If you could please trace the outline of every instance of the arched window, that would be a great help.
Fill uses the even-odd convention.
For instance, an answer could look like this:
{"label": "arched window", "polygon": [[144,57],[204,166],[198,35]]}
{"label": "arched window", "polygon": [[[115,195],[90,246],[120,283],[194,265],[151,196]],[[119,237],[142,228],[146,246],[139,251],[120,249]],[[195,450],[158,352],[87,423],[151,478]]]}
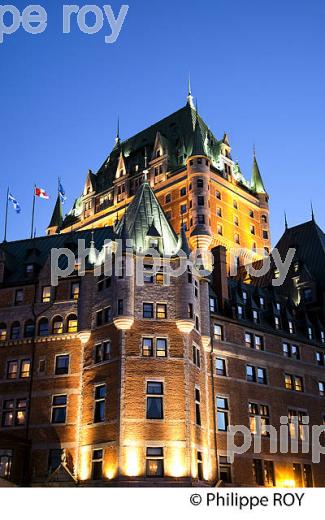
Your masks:
{"label": "arched window", "polygon": [[16,321],[12,323],[11,330],[10,338],[13,339],[18,339],[20,336],[20,323],[17,321]]}
{"label": "arched window", "polygon": [[35,325],[34,321],[30,319],[25,322],[24,331],[24,337],[29,338],[34,336],[35,330]]}
{"label": "arched window", "polygon": [[266,215],[264,213],[261,217],[262,224],[263,223],[267,223],[268,220]]}
{"label": "arched window", "polygon": [[45,318],[41,318],[38,325],[38,335],[41,336],[47,336],[49,333],[49,324],[48,319],[44,317]]}
{"label": "arched window", "polygon": [[5,341],[7,337],[7,329],[6,324],[2,323],[0,323],[0,341]]}
{"label": "arched window", "polygon": [[52,327],[52,333],[55,334],[62,334],[63,332],[63,320],[61,316],[57,316],[53,318]]}
{"label": "arched window", "polygon": [[73,315],[69,315],[67,319],[67,331],[71,333],[79,331],[78,330],[78,320],[76,315],[72,314]]}

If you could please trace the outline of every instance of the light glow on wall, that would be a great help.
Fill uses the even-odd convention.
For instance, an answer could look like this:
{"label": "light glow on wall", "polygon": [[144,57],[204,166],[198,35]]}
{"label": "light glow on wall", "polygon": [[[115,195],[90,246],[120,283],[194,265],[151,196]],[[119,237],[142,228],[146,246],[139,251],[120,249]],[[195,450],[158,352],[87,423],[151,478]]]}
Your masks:
{"label": "light glow on wall", "polygon": [[90,448],[87,446],[82,446],[80,452],[80,468],[79,479],[82,480],[86,480],[90,478]]}
{"label": "light glow on wall", "polygon": [[126,475],[131,477],[138,476],[140,475],[141,471],[139,456],[139,450],[140,449],[135,446],[129,446],[125,447],[125,469],[124,471]]}
{"label": "light glow on wall", "polygon": [[185,454],[184,449],[180,448],[170,448],[168,451],[168,457],[169,461],[168,468],[168,474],[173,477],[179,478],[180,477],[186,476],[186,470],[184,458]]}

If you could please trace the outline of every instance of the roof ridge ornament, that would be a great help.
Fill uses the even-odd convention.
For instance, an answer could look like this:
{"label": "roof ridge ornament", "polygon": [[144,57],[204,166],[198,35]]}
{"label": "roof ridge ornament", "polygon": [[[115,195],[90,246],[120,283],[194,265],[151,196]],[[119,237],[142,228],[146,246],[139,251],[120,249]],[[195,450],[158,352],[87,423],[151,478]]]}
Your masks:
{"label": "roof ridge ornament", "polygon": [[188,88],[187,103],[190,107],[194,109],[194,99],[192,95],[191,86],[191,81],[190,74],[189,72],[188,81]]}

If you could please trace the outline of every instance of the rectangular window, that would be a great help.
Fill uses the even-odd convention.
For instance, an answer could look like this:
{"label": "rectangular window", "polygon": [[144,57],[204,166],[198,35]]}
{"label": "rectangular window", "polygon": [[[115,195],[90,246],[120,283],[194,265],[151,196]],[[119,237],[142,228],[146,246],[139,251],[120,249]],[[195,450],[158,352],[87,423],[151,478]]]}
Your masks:
{"label": "rectangular window", "polygon": [[263,337],[258,335],[255,335],[255,349],[258,350],[264,350],[264,346]]}
{"label": "rectangular window", "polygon": [[11,449],[4,449],[0,450],[0,477],[2,478],[6,478],[10,477],[12,468],[12,456],[13,454]]}
{"label": "rectangular window", "polygon": [[254,382],[256,382],[260,384],[267,384],[266,370],[265,368],[257,367],[251,365],[247,365],[246,368],[246,377],[247,381]]}
{"label": "rectangular window", "polygon": [[304,486],[307,487],[313,487],[313,481],[312,468],[310,464],[304,464],[303,467],[303,474]]}
{"label": "rectangular window", "polygon": [[102,325],[103,323],[103,315],[102,310],[100,310],[96,312],[96,326],[98,327]]}
{"label": "rectangular window", "polygon": [[308,420],[308,415],[306,412],[297,410],[288,410],[288,418],[290,437],[293,439],[297,439],[303,441],[306,439],[306,425],[306,417]]}
{"label": "rectangular window", "polygon": [[71,299],[75,300],[75,301],[79,299],[80,287],[80,286],[79,282],[73,282],[71,285]]}
{"label": "rectangular window", "polygon": [[142,339],[142,355],[145,357],[149,357],[153,356],[153,338],[149,338],[147,337]]}
{"label": "rectangular window", "polygon": [[147,383],[147,404],[146,419],[163,419],[163,382],[149,381]]}
{"label": "rectangular window", "polygon": [[101,480],[103,476],[103,450],[101,449],[94,449],[92,455],[92,480]]}
{"label": "rectangular window", "polygon": [[325,383],[321,381],[318,382],[319,391],[319,395],[322,397],[324,397],[325,395]]}
{"label": "rectangular window", "polygon": [[200,404],[200,390],[199,388],[195,388],[195,422],[197,426],[201,426],[201,421]]}
{"label": "rectangular window", "polygon": [[47,303],[51,301],[51,287],[49,286],[44,286],[42,289],[42,301],[43,303]]}
{"label": "rectangular window", "polygon": [[111,307],[109,306],[107,307],[105,307],[103,311],[104,323],[109,323],[111,321],[112,317]]}
{"label": "rectangular window", "polygon": [[324,364],[324,354],[321,352],[316,352],[315,355],[316,361],[319,366],[323,366]]}
{"label": "rectangular window", "polygon": [[153,315],[153,303],[143,303],[143,317],[146,318],[151,318],[151,320],[154,316]]}
{"label": "rectangular window", "polygon": [[216,340],[221,341],[223,340],[223,328],[222,326],[218,324],[214,324],[214,336]]}
{"label": "rectangular window", "polygon": [[200,368],[200,350],[199,346],[198,346],[194,344],[192,346],[192,355],[193,359],[192,359],[194,364],[199,368]]}
{"label": "rectangular window", "polygon": [[294,375],[288,374],[286,372],[285,377],[285,388],[289,390],[294,390],[298,392],[302,392],[304,391],[303,386],[303,381],[302,377]]}
{"label": "rectangular window", "polygon": [[198,206],[204,206],[204,196],[198,196],[197,198],[197,202]]}
{"label": "rectangular window", "polygon": [[299,348],[298,346],[286,343],[283,343],[282,347],[283,355],[286,357],[291,357],[298,360],[300,359],[300,355]]}
{"label": "rectangular window", "polygon": [[164,476],[164,462],[163,447],[147,447],[146,452],[146,476],[149,477],[160,477],[160,478]]}
{"label": "rectangular window", "polygon": [[144,283],[153,283],[154,277],[153,279],[152,266],[148,265],[145,265],[144,268],[143,279]]}
{"label": "rectangular window", "polygon": [[117,306],[117,314],[119,315],[123,315],[124,311],[124,303],[123,299],[118,299]]}
{"label": "rectangular window", "polygon": [[217,303],[216,298],[210,297],[209,302],[210,312],[216,312],[217,308]]}
{"label": "rectangular window", "polygon": [[249,413],[250,429],[251,433],[265,436],[269,435],[265,427],[270,424],[269,409],[268,405],[254,403],[250,402],[249,405]]}
{"label": "rectangular window", "polygon": [[225,483],[231,483],[232,481],[231,469],[231,465],[228,461],[227,457],[223,456],[219,456],[219,479],[223,481]]}
{"label": "rectangular window", "polygon": [[156,315],[157,319],[166,319],[167,317],[167,304],[157,303],[156,308]]}
{"label": "rectangular window", "polygon": [[95,345],[94,350],[95,356],[94,354],[94,359],[95,363],[99,363],[110,360],[111,358],[111,344],[110,340],[107,340]]}
{"label": "rectangular window", "polygon": [[167,339],[165,338],[157,338],[156,343],[156,356],[159,357],[166,357],[167,355]]}
{"label": "rectangular window", "polygon": [[253,477],[255,485],[264,486],[263,463],[262,465],[262,459],[253,459]]}
{"label": "rectangular window", "polygon": [[217,396],[216,398],[217,416],[217,422],[218,430],[221,431],[227,431],[227,430],[229,423],[229,412],[228,399],[226,398]]}
{"label": "rectangular window", "polygon": [[103,384],[95,387],[95,393],[94,400],[95,398],[94,415],[94,423],[104,422],[105,418],[105,414],[106,392],[106,386],[107,385]]}
{"label": "rectangular window", "polygon": [[3,427],[17,426],[21,426],[25,425],[26,420],[27,408],[27,399],[17,399],[15,400],[4,400],[3,402],[2,415],[2,419],[1,423]]}
{"label": "rectangular window", "polygon": [[187,210],[187,206],[186,204],[182,204],[180,207],[180,214],[185,214]]}
{"label": "rectangular window", "polygon": [[18,376],[18,369],[19,365],[18,361],[9,361],[7,364],[7,379],[16,379]]}
{"label": "rectangular window", "polygon": [[23,290],[21,289],[19,289],[15,291],[15,305],[18,305],[23,303],[23,295],[24,297]]}
{"label": "rectangular window", "polygon": [[52,397],[52,418],[51,420],[53,424],[62,424],[66,422],[67,397],[67,395],[57,395]]}
{"label": "rectangular window", "polygon": [[63,375],[68,374],[69,370],[69,356],[70,355],[67,354],[63,355],[57,355],[55,361],[55,375]]}
{"label": "rectangular window", "polygon": [[226,362],[224,359],[220,358],[216,358],[216,375],[221,376],[226,376]]}
{"label": "rectangular window", "polygon": [[194,304],[190,303],[188,305],[188,317],[189,319],[193,319],[194,314],[193,313],[193,305]]}
{"label": "rectangular window", "polygon": [[257,485],[268,487],[275,487],[275,480],[274,465],[273,461],[270,461],[258,459],[253,459],[253,474],[254,480]]}
{"label": "rectangular window", "polygon": [[253,348],[254,346],[253,338],[253,334],[251,333],[246,332],[245,335],[245,343],[246,347]]}

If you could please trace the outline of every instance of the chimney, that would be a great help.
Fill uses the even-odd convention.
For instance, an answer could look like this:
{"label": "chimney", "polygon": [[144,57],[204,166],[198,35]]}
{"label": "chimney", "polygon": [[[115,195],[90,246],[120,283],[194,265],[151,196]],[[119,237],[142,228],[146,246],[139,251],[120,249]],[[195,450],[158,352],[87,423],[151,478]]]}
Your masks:
{"label": "chimney", "polygon": [[211,250],[214,260],[214,262],[211,280],[212,280],[212,286],[218,298],[218,302],[220,310],[224,309],[225,300],[229,300],[228,279],[227,273],[226,252],[226,247],[219,245]]}

